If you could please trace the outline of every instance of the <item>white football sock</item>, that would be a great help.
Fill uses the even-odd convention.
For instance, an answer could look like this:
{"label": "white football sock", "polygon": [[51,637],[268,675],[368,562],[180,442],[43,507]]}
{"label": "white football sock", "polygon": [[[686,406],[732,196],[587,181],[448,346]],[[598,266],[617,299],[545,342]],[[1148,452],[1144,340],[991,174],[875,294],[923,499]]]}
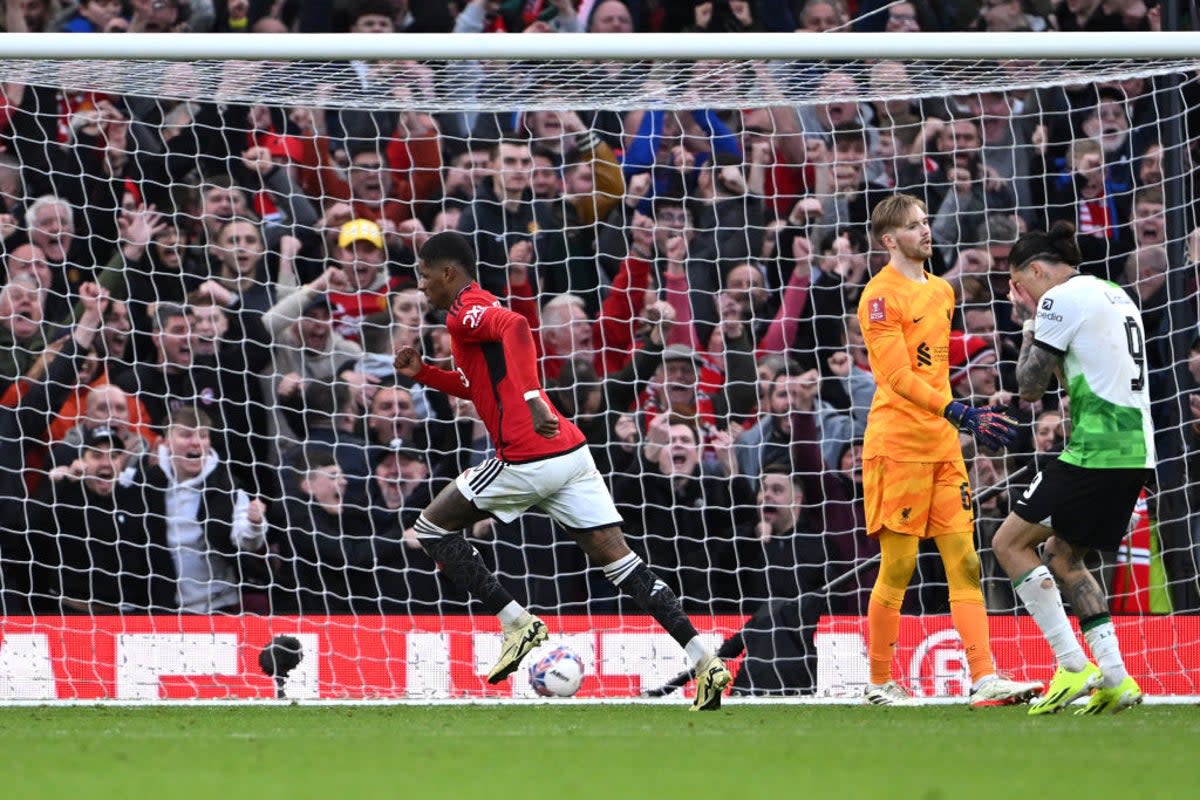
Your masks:
{"label": "white football sock", "polygon": [[1107,614],[1088,621],[1084,626],[1084,635],[1090,650],[1102,673],[1102,686],[1107,687],[1115,687],[1128,676],[1119,647],[1113,623]]}
{"label": "white football sock", "polygon": [[1087,660],[1082,648],[1071,627],[1063,606],[1061,595],[1050,570],[1044,565],[1039,565],[1014,584],[1015,591],[1043,633],[1054,653],[1059,665],[1071,672],[1080,672],[1087,666]]}
{"label": "white football sock", "polygon": [[615,561],[603,566],[602,570],[606,578],[616,586],[620,587],[621,583],[642,563],[642,559],[634,552],[630,552]]}
{"label": "white football sock", "polygon": [[686,653],[693,663],[694,667],[699,667],[701,663],[712,655],[712,651],[702,642],[699,636],[690,639],[684,648]]}
{"label": "white football sock", "polygon": [[506,605],[498,612],[497,617],[505,628],[509,628],[522,621],[522,617],[529,612],[515,600],[510,602]]}

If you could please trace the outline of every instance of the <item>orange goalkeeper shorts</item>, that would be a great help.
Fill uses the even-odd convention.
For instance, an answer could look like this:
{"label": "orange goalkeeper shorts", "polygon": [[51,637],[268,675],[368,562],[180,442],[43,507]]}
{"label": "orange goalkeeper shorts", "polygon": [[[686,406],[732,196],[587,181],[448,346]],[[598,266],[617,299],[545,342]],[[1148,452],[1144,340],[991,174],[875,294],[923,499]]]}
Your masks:
{"label": "orange goalkeeper shorts", "polygon": [[947,534],[972,531],[974,520],[969,482],[964,462],[960,460],[941,462],[901,462],[880,456],[863,461],[864,501],[868,534],[875,537],[884,528],[903,534],[926,538]]}

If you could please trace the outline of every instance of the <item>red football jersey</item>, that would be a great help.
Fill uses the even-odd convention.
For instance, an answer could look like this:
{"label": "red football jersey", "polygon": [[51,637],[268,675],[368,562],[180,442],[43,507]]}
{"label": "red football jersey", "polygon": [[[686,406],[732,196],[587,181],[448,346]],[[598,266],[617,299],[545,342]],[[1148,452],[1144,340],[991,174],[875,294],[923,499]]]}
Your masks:
{"label": "red football jersey", "polygon": [[[419,382],[452,395],[472,400],[485,425],[500,459],[512,463],[535,461],[570,451],[584,444],[586,438],[575,425],[561,415],[541,389],[537,368],[537,353],[530,327],[525,317],[502,306],[496,297],[472,282],[462,290],[449,309],[446,324],[451,337],[453,358],[456,369],[451,371],[425,365],[415,377]],[[559,421],[559,433],[549,440],[535,432],[525,395],[533,391],[539,392]]]}

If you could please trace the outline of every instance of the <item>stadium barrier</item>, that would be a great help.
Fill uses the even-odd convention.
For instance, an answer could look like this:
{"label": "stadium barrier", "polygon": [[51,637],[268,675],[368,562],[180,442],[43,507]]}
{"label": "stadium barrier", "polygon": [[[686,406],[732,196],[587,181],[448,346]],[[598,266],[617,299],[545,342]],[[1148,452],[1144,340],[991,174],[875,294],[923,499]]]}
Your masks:
{"label": "stadium barrier", "polygon": [[[0,623],[0,701],[73,700],[202,700],[275,698],[275,685],[259,666],[260,651],[276,636],[294,636],[305,655],[283,686],[288,699],[438,699],[533,698],[524,670],[497,688],[486,685],[484,676],[498,653],[500,639],[491,620],[473,617],[358,617],[351,626],[345,617],[161,616],[157,617],[71,617],[7,618]],[[678,648],[647,616],[546,616],[553,635],[547,647],[565,645],[579,654],[587,670],[579,697],[621,699],[662,684],[687,665]],[[1200,617],[1117,617],[1118,634],[1127,645],[1127,667],[1149,695],[1200,695]],[[966,659],[948,616],[905,617],[896,651],[900,672],[920,696],[953,698],[967,693]],[[822,617],[814,641],[818,653],[817,696],[831,698],[855,696],[867,679],[866,617]],[[1030,618],[992,616],[993,651],[999,668],[1019,679],[1047,679],[1052,669],[1051,652]],[[716,643],[740,629],[740,616],[694,617],[700,631]],[[537,661],[536,650],[525,663]]]}

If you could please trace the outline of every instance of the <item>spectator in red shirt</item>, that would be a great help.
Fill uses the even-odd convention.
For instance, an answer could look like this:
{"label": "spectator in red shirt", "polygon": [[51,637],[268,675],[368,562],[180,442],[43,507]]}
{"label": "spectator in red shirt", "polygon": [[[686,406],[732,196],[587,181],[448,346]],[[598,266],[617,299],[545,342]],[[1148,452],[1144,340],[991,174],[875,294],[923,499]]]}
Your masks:
{"label": "spectator in red shirt", "polygon": [[644,395],[640,404],[647,431],[660,414],[669,414],[676,418],[686,420],[700,430],[704,443],[709,443],[718,426],[712,397],[699,388],[699,377],[705,363],[695,350],[683,344],[670,344],[663,350],[663,366]]}
{"label": "spectator in red shirt", "polygon": [[292,118],[300,127],[302,150],[299,161],[302,186],[309,195],[331,201],[345,201],[351,203],[354,216],[369,219],[394,230],[403,222],[415,216],[415,202],[433,199],[441,188],[441,154],[438,129],[432,118],[425,114],[406,113],[388,122],[394,127],[380,139],[372,122],[370,131],[361,131],[347,142],[348,179],[343,179],[331,155],[325,113],[318,109],[302,109],[293,113]]}

